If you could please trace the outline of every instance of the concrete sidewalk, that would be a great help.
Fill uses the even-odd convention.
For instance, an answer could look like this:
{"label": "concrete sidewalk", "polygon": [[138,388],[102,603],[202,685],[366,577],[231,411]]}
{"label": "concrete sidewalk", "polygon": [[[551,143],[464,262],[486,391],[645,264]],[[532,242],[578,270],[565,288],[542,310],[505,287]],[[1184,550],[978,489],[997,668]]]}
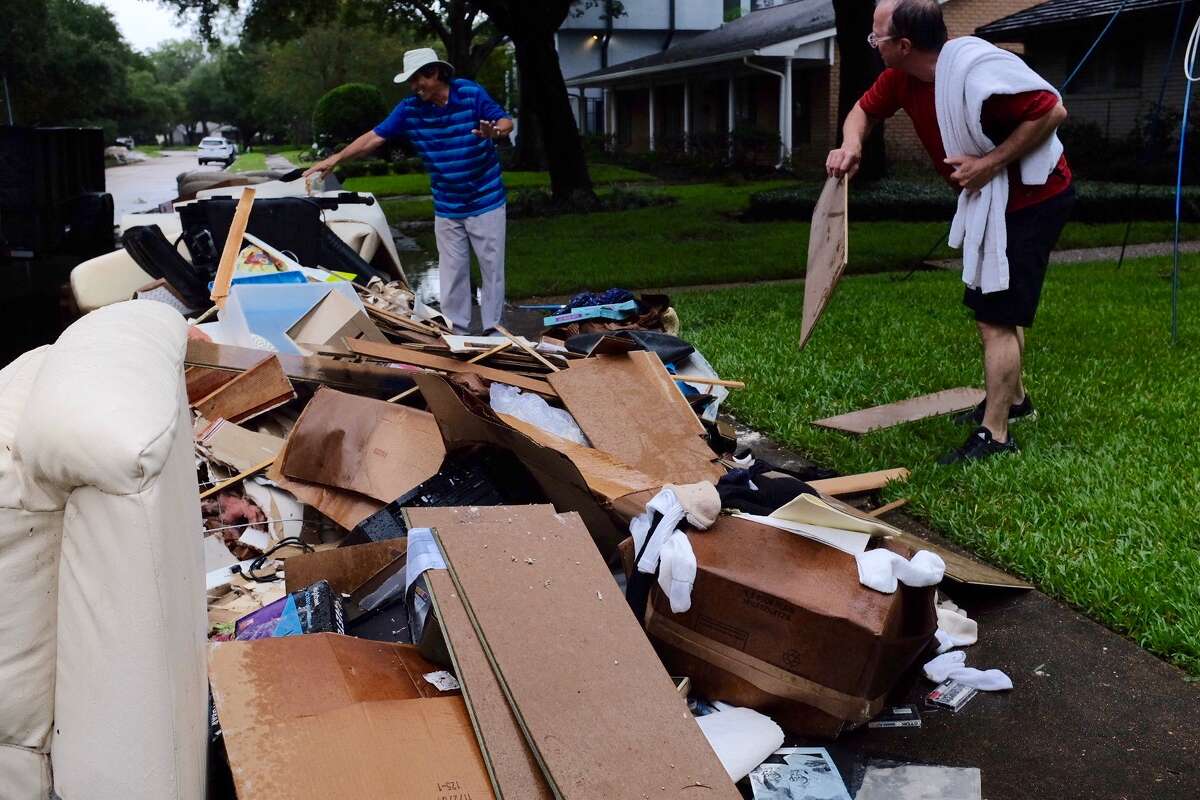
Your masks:
{"label": "concrete sidewalk", "polygon": [[[933,687],[917,670],[890,698],[891,704],[915,703],[923,708],[921,729],[859,729],[832,744],[814,741],[787,743],[828,747],[853,794],[868,762],[879,760],[980,768],[984,798],[991,800],[1191,800],[1200,797],[1200,683],[1124,638],[1040,592],[972,588],[945,581],[940,589],[979,623],[979,643],[965,649],[968,666],[1002,669],[1014,680],[1012,692],[981,693],[957,713],[924,709],[924,698]],[[739,428],[739,441],[748,443],[757,456],[788,468],[804,466],[807,462],[765,438]],[[965,553],[899,510],[885,516],[886,521],[927,539]]]}
{"label": "concrete sidewalk", "polygon": [[[1118,246],[1074,249],[1052,251],[1050,259],[1050,264],[1071,264],[1101,261],[1116,261],[1120,256],[1122,249]],[[1157,242],[1143,244],[1129,245],[1125,251],[1125,260],[1151,257],[1170,256],[1173,252],[1173,242]],[[944,259],[923,262],[932,267],[954,271],[962,271],[962,259]],[[1200,241],[1185,241],[1180,244],[1181,253],[1200,253]]]}

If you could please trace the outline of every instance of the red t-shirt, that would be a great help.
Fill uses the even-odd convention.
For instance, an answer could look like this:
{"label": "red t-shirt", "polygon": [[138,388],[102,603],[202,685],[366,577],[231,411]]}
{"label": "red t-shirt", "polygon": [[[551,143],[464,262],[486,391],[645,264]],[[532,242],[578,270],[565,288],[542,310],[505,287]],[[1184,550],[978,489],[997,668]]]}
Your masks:
{"label": "red t-shirt", "polygon": [[[858,102],[864,112],[875,119],[887,119],[903,108],[912,121],[916,134],[932,159],[935,168],[949,183],[953,168],[944,162],[946,156],[936,114],[934,83],[922,81],[898,69],[888,67]],[[992,141],[998,144],[1008,138],[1020,123],[1041,118],[1059,102],[1053,93],[1046,91],[1032,91],[1011,95],[994,95],[983,103],[982,120],[984,131]],[[1020,180],[1019,162],[1009,165],[1010,193],[1007,211],[1011,212],[1045,201],[1066,190],[1071,185],[1071,173],[1064,154],[1044,185],[1025,186]],[[956,192],[960,187],[951,182]]]}

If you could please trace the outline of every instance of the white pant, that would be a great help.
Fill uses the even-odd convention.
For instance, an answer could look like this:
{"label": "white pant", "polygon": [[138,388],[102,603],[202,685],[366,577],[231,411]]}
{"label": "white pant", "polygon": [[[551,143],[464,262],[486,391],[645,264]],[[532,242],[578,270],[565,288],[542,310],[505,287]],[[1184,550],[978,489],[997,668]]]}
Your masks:
{"label": "white pant", "polygon": [[435,234],[439,257],[440,301],[442,313],[452,325],[455,332],[469,330],[471,318],[470,266],[470,253],[473,248],[480,267],[483,282],[481,317],[484,331],[500,325],[504,302],[505,283],[504,272],[506,234],[506,205],[476,216],[457,219],[435,217]]}

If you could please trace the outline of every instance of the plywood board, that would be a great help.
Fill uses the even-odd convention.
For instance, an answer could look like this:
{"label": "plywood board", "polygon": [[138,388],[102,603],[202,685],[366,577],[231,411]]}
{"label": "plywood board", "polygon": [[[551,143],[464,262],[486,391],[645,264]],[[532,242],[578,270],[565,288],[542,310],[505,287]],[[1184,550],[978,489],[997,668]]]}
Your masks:
{"label": "plywood board", "polygon": [[900,532],[890,538],[909,547],[915,551],[924,549],[933,552],[942,558],[946,565],[945,577],[955,582],[974,585],[1024,590],[1033,588],[1030,584],[991,566],[968,557],[936,543],[928,541],[908,532]]}
{"label": "plywood board", "polygon": [[[331,386],[362,394],[390,397],[412,386],[410,378],[404,371],[377,365],[356,363],[325,357],[275,354],[288,377],[293,382]],[[262,360],[264,352],[259,350],[189,339],[184,363],[190,367],[203,367],[238,373],[250,369]]]}
{"label": "plywood board", "polygon": [[278,407],[295,398],[296,394],[279,361],[274,355],[268,355],[253,367],[242,373],[193,405],[203,418],[213,420],[221,418],[234,422],[241,422]]}
{"label": "plywood board", "polygon": [[287,477],[355,492],[388,503],[437,474],[446,452],[438,426],[431,414],[410,407],[349,394],[322,386],[304,409],[289,436],[282,472]]}
{"label": "plywood board", "polygon": [[557,396],[549,383],[542,380],[526,377],[515,373],[458,360],[392,344],[382,344],[360,340],[346,341],[350,350],[359,355],[402,363],[443,372],[475,374],[489,381],[500,382],[550,397]]}
{"label": "plywood board", "polygon": [[804,347],[828,304],[848,262],[848,179],[831,177],[827,180],[813,212],[805,277],[805,291],[800,348]]}
{"label": "plywood board", "polygon": [[661,483],[685,484],[701,481],[716,482],[725,471],[715,463],[716,456],[704,441],[704,428],[668,374],[657,356],[647,351],[636,351],[621,355],[599,356],[573,361],[570,368],[550,375],[548,380],[593,445]]}
{"label": "plywood board", "polygon": [[609,800],[613,798],[643,798],[736,800],[740,797],[634,617],[577,514],[561,514],[551,523],[458,526],[433,530],[446,557],[455,588],[523,732],[555,796],[567,800]]}
{"label": "plywood board", "polygon": [[494,673],[449,575],[445,570],[430,570],[425,577],[436,614],[452,660],[497,796],[503,800],[548,800],[553,797],[533,755],[526,743],[516,718]]}
{"label": "plywood board", "polygon": [[423,676],[438,669],[410,647],[328,634],[312,634],[247,642],[226,642],[211,647],[209,675],[239,800],[272,800],[307,797],[335,800],[400,797],[413,800],[445,800],[452,797],[486,800],[494,797],[462,697],[438,692]]}
{"label": "plywood board", "polygon": [[384,343],[388,341],[361,306],[337,291],[331,291],[288,329],[287,334],[301,349],[311,354],[324,349],[348,352],[342,343],[345,338],[362,339]]}
{"label": "plywood board", "polygon": [[984,399],[985,393],[982,389],[960,387],[888,404],[814,421],[813,425],[859,435],[874,431],[931,417],[953,413],[972,408]]}

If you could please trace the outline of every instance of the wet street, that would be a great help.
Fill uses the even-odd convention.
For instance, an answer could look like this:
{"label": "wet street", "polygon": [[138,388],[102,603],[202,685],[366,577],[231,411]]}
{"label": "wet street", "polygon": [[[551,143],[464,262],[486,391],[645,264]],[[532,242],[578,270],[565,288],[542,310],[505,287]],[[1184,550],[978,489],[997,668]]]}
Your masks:
{"label": "wet street", "polygon": [[220,165],[206,165],[202,167],[198,164],[195,150],[183,151],[166,151],[159,157],[150,157],[146,161],[105,169],[106,190],[114,197],[114,222],[118,223],[124,213],[153,210],[161,203],[175,198],[178,192],[176,178],[180,173],[197,169],[217,171],[221,170]]}

